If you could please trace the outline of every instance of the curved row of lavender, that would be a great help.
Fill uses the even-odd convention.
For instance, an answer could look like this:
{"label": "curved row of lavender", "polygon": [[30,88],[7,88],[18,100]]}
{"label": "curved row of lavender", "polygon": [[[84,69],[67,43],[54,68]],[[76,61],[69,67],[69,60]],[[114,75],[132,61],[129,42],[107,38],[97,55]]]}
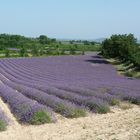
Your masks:
{"label": "curved row of lavender", "polygon": [[[27,96],[27,97],[37,101],[42,104],[49,106],[51,108],[56,112],[57,112],[66,117],[71,117],[69,118],[75,117],[79,117],[79,115],[85,116],[86,114],[85,109],[80,106],[76,105],[61,99],[55,96],[47,94],[47,93],[40,91],[34,88],[29,87],[21,84],[18,84],[12,81],[11,83],[11,81],[6,79],[3,75],[0,74],[0,79],[4,84],[9,86],[10,87],[20,92],[24,95]],[[12,78],[8,76],[5,72],[0,69],[0,72],[5,75],[10,79]]]}
{"label": "curved row of lavender", "polygon": [[[130,79],[126,77],[117,74],[116,70],[113,66],[109,64],[101,57],[97,55],[92,56],[63,56],[43,58],[32,58],[10,59],[0,59],[0,79],[4,84],[4,86],[9,87],[13,91],[17,90],[19,94],[31,100],[35,100],[39,105],[50,107],[53,111],[57,112],[66,117],[74,117],[85,116],[85,109],[89,110],[94,112],[105,113],[109,111],[109,105],[114,105],[120,100],[127,100],[131,102],[136,104],[140,104],[140,80],[136,79]],[[7,94],[7,91],[4,93]]]}
{"label": "curved row of lavender", "polygon": [[[37,102],[30,99],[26,97],[22,94],[13,89],[6,85],[1,83],[0,86],[0,95],[4,101],[5,102],[9,104],[11,111],[16,117],[19,122],[26,123],[36,124],[40,124],[48,122],[50,122],[54,121],[54,118],[51,110],[45,106],[40,104]],[[44,120],[36,116],[39,116],[41,114],[43,118],[44,116]],[[41,120],[36,120],[39,119]]]}
{"label": "curved row of lavender", "polygon": [[6,128],[9,122],[9,119],[6,115],[4,111],[0,108],[0,131],[4,131]]}
{"label": "curved row of lavender", "polygon": [[[16,89],[19,90],[21,90],[21,92],[31,98],[36,98],[36,100],[40,99],[38,100],[42,103],[48,104],[46,105],[53,107],[54,110],[58,112],[56,109],[58,108],[58,103],[64,106],[63,109],[67,110],[68,113],[68,106],[67,108],[68,105],[70,109],[69,110],[72,113],[66,115],[65,113],[61,115],[63,115],[69,117],[75,117],[83,115],[83,114],[86,114],[81,112],[85,111],[77,108],[80,108],[76,105],[79,105],[82,107],[85,106],[89,108],[91,110],[95,112],[103,112],[103,108],[105,112],[108,110],[109,110],[107,102],[106,102],[101,99],[100,99],[93,97],[87,97],[76,95],[75,93],[63,91],[51,86],[47,87],[44,85],[33,84],[30,82],[29,82],[22,80],[17,80],[14,76],[10,76],[16,74],[7,70],[3,68],[4,69],[3,71],[0,67],[0,72],[13,82],[11,84],[8,80],[4,80],[4,78],[0,77],[2,82],[9,85],[11,88],[11,86]],[[72,110],[72,105],[68,104],[68,101],[71,101],[73,105],[73,109]],[[62,98],[64,101],[64,99],[68,100],[67,103],[63,101],[62,103]],[[13,85],[13,83],[17,85],[18,83],[18,87],[15,87],[15,85]],[[79,113],[77,115],[77,109]],[[20,82],[20,86],[19,88],[19,84]],[[57,101],[57,105],[56,107],[56,103]],[[74,104],[75,102],[76,104],[75,106]],[[9,73],[5,72],[8,71]],[[11,75],[9,74],[10,72],[11,74]],[[54,98],[49,98],[52,97]],[[55,104],[54,106],[52,105]],[[63,113],[62,111],[61,113]],[[42,91],[44,92],[41,92]],[[49,94],[51,95],[48,95]],[[53,95],[55,96],[52,96]]]}

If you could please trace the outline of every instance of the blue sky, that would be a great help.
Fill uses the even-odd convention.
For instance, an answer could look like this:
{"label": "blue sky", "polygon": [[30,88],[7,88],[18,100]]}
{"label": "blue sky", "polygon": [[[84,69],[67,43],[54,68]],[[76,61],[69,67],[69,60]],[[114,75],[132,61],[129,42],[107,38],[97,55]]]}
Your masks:
{"label": "blue sky", "polygon": [[0,33],[21,34],[21,35],[30,36],[34,37],[43,34],[50,36],[48,37],[63,38],[67,38],[88,39],[92,39],[104,37],[108,37],[113,34],[134,33],[136,37],[140,39],[140,0],[0,0]]}

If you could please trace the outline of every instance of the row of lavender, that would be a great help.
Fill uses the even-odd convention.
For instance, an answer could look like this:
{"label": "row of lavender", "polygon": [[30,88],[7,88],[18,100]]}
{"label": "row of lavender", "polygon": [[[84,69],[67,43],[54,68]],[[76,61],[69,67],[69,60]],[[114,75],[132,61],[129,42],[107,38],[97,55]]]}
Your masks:
{"label": "row of lavender", "polygon": [[[105,86],[114,87],[124,88],[128,88],[129,90],[136,91],[136,90],[140,91],[140,81],[138,80],[128,80],[127,78],[121,77],[116,74],[116,70],[110,65],[106,64],[99,64],[97,65],[93,62],[97,63],[101,63],[103,61],[96,58],[84,57],[79,56],[80,57],[62,57],[46,58],[48,59],[43,58],[38,60],[37,58],[31,59],[19,59],[19,61],[15,59],[14,60],[10,59],[5,61],[7,62],[2,61],[4,65],[5,64],[14,69],[15,72],[22,76],[24,76],[24,79],[28,79],[47,84],[56,84],[64,85],[65,82],[68,85],[85,86],[83,87],[90,88],[95,88]],[[92,58],[93,64],[88,62]]]}
{"label": "row of lavender", "polygon": [[[0,84],[0,95],[4,101],[5,102],[9,104],[11,111],[16,117],[19,122],[26,123],[37,124],[41,124],[46,122],[50,122],[54,121],[54,118],[51,110],[45,106],[42,105],[37,102],[30,99],[24,96],[20,93],[14,90],[6,85],[2,84]],[[36,117],[39,116],[40,114],[40,117]]]}
{"label": "row of lavender", "polygon": [[[33,83],[34,85],[39,84],[45,86],[50,87],[51,84],[53,88],[54,86],[62,90],[69,89],[73,92],[80,93],[79,92],[79,89],[83,91],[85,95],[89,95],[89,90],[86,89],[90,89],[95,95],[95,90],[100,88],[109,89],[107,93],[113,95],[117,96],[116,95],[123,99],[130,100],[135,103],[139,104],[139,100],[140,82],[139,80],[128,80],[127,78],[123,77],[119,77],[114,69],[111,65],[106,64],[106,61],[101,58],[97,56],[95,56],[92,58],[88,56],[84,57],[79,56],[73,57],[52,57],[45,59],[46,58],[39,59],[35,58],[33,59],[20,59],[19,61],[16,59],[11,59],[7,60],[6,58],[6,62],[5,64],[3,60],[3,65],[5,65],[7,70],[7,68],[13,72],[13,73],[16,78],[26,82]],[[88,63],[93,60],[93,62],[98,64],[99,65],[92,66]],[[67,73],[71,73],[73,74],[69,76]],[[78,77],[78,82],[77,80],[75,77]],[[86,71],[83,69],[85,67]],[[77,86],[78,88],[78,92],[77,91]],[[81,86],[85,88],[81,88],[81,87]],[[97,92],[99,93],[99,89]],[[83,77],[85,78],[80,78]],[[72,81],[73,83],[70,82]]]}
{"label": "row of lavender", "polygon": [[[55,88],[56,87],[41,85],[29,82],[22,80],[17,80],[14,76],[10,76],[15,74],[10,73],[12,74],[10,75],[11,74],[5,72],[5,70],[0,69],[0,72],[13,82],[11,82],[1,77],[1,81],[15,89],[16,89],[21,92],[28,97],[34,99],[43,104],[45,104],[51,107],[57,112],[58,112],[67,117],[77,117],[77,115],[81,115],[81,108],[85,109],[86,107],[95,112],[103,113],[103,107],[105,112],[110,109],[109,108],[107,102],[103,101],[102,99],[96,98],[93,96],[92,98],[76,94],[72,92],[69,92]],[[62,107],[61,110],[60,112],[60,104],[62,106],[63,104],[63,109],[64,111],[62,112]],[[64,113],[67,111],[68,114]],[[105,97],[108,101],[109,99]],[[58,111],[57,108],[57,107],[59,107]],[[80,114],[76,114],[79,112]],[[112,99],[113,101],[113,98]]]}
{"label": "row of lavender", "polygon": [[[35,70],[32,70],[26,71],[30,68],[23,69],[23,66],[21,66],[21,68],[19,63],[17,66],[13,67],[13,65],[11,65],[12,61],[10,63],[6,62],[6,65],[11,66],[7,68],[12,69],[13,69],[15,73],[17,73],[16,77],[24,80],[37,81],[38,83],[49,84],[50,84],[50,83],[54,85],[54,83],[57,83],[58,86],[58,82],[60,85],[64,85],[64,83],[67,83],[67,85],[74,85],[76,84],[70,84],[69,80],[65,79],[67,77],[65,73],[65,76],[63,76],[61,75],[61,78],[57,78],[60,75],[60,74],[55,76],[57,77],[55,78],[56,77],[54,77],[53,78],[53,73],[48,74],[46,80],[44,79],[45,77],[45,73],[42,73],[42,78],[38,77],[39,73],[40,72],[34,73]],[[96,89],[98,87],[106,87],[106,86],[108,87],[113,86],[117,87],[117,84],[113,84],[114,81],[120,81],[117,83],[120,83],[119,88],[124,88],[124,82],[125,84],[125,88],[131,87],[128,89],[131,91],[136,90],[134,91],[138,90],[139,92],[139,89],[136,89],[136,88],[140,86],[138,86],[139,82],[135,81],[137,82],[133,83],[135,82],[129,81],[129,86],[128,84],[128,80],[127,80],[123,78],[119,79],[121,78],[115,78],[113,77],[114,80],[110,79],[109,80],[111,81],[110,85],[108,84],[107,86],[107,83],[108,79],[103,77],[102,75],[98,76],[97,75],[98,79],[96,77],[96,81],[96,82],[92,83],[92,87],[91,85],[90,87],[89,85],[88,88],[92,88],[93,86],[95,87],[96,85]],[[82,85],[83,84],[88,83],[88,85],[93,81],[95,80],[95,78],[94,77],[92,81],[91,80],[90,79],[86,81],[86,78],[82,78],[85,80],[78,80],[81,82],[77,82],[76,85],[76,86]],[[75,81],[74,77],[76,76],[74,74],[71,76],[69,76],[69,79],[72,77],[73,79],[73,81]],[[107,80],[104,82],[100,80],[105,79]],[[134,88],[134,87],[131,86],[135,84],[135,89]],[[90,77],[92,76],[87,76],[87,78]],[[99,70],[98,68],[97,73]],[[18,65],[19,68],[17,68]],[[101,69],[103,68],[101,67],[100,67]],[[59,68],[58,71],[60,71]],[[46,72],[47,73],[48,69]],[[64,80],[62,81],[63,78]],[[84,73],[83,75],[85,75]],[[79,77],[81,77],[80,75]],[[102,78],[100,78],[98,77],[100,77]],[[90,81],[90,83],[88,82]],[[39,67],[40,69],[40,66]],[[54,74],[55,75],[56,73]],[[57,80],[58,79],[60,80]]]}
{"label": "row of lavender", "polygon": [[[118,76],[114,68],[101,58],[97,56],[92,57],[86,56],[79,56],[73,57],[67,56],[69,57],[59,57],[25,59],[6,59],[0,60],[0,80],[4,83],[0,85],[0,95],[5,102],[9,104],[12,111],[15,115],[19,121],[29,123],[35,123],[33,122],[41,123],[54,121],[53,111],[57,112],[66,117],[78,117],[86,115],[86,109],[94,112],[105,113],[109,111],[109,104],[112,105],[116,104],[120,100],[128,100],[136,104],[140,104],[140,80],[128,80],[127,78]],[[39,117],[36,116],[40,116],[44,119],[44,118],[48,119],[43,120]],[[44,113],[46,117],[43,117]],[[90,62],[93,61],[93,63]]]}
{"label": "row of lavender", "polygon": [[[42,91],[36,89],[29,85],[25,83],[26,84],[18,84],[21,83],[14,78],[9,75],[5,72],[0,69],[0,72],[4,74],[10,79],[12,79],[11,81],[6,79],[3,75],[0,74],[0,80],[6,85],[16,90],[29,98],[37,101],[42,104],[49,106],[51,108],[56,112],[57,112],[66,117],[79,117],[77,116],[81,115],[85,116],[85,112],[84,109],[83,109],[79,106],[66,101],[59,98],[55,96],[51,95],[48,94]],[[23,81],[22,83],[24,83]],[[29,86],[26,86],[27,85]]]}

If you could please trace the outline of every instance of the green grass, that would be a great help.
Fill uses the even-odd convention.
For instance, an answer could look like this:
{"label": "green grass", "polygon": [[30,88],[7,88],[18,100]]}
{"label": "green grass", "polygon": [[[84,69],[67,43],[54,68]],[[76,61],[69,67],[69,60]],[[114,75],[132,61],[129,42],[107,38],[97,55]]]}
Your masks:
{"label": "green grass", "polygon": [[114,99],[111,101],[111,105],[114,106],[119,104],[120,102],[118,99]]}
{"label": "green grass", "polygon": [[73,118],[84,117],[86,116],[86,111],[82,109],[77,109],[73,110],[73,111],[69,116],[69,118]]}
{"label": "green grass", "polygon": [[36,112],[33,117],[31,121],[29,122],[34,125],[38,125],[47,123],[51,123],[52,122],[51,115],[47,112],[41,110],[41,111]]}
{"label": "green grass", "polygon": [[0,120],[0,131],[5,131],[6,129],[7,125],[4,121]]}
{"label": "green grass", "polygon": [[92,102],[89,102],[88,105],[89,108],[94,111],[94,109],[97,113],[102,114],[104,114],[108,112],[110,112],[110,110],[109,105],[103,104],[105,105],[98,105]]}
{"label": "green grass", "polygon": [[104,114],[110,112],[110,110],[109,106],[101,106],[103,107],[99,107],[97,110],[98,113],[100,114]]}
{"label": "green grass", "polygon": [[67,107],[63,104],[58,104],[57,107],[56,112],[57,112],[64,115],[64,116],[68,118],[72,118],[85,117],[86,115],[86,110],[79,108],[73,108]]}

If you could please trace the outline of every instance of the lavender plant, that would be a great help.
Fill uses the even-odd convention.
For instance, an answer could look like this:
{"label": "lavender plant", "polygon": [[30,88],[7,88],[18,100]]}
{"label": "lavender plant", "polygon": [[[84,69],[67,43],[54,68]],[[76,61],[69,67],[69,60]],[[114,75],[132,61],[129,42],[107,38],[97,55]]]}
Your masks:
{"label": "lavender plant", "polygon": [[[105,59],[96,55],[88,55],[86,56],[65,56],[42,58],[31,58],[9,59],[0,59],[0,81],[4,82],[0,86],[0,96],[9,104],[12,111],[18,119],[22,121],[22,122],[35,123],[39,122],[44,123],[44,119],[46,114],[45,111],[51,118],[51,111],[46,107],[48,106],[54,111],[66,117],[76,117],[85,116],[85,109],[95,112],[101,113],[105,113],[109,111],[109,105],[116,105],[120,101],[126,100],[139,105],[140,103],[140,79],[129,79],[126,77],[118,75],[115,68],[111,65],[107,63]],[[42,121],[39,119],[42,118]],[[47,120],[49,121],[49,117]]]}
{"label": "lavender plant", "polygon": [[[11,110],[16,117],[18,121],[22,122],[23,123],[32,123],[32,119],[33,119],[37,112],[44,112],[44,115],[42,117],[38,118],[38,120],[37,124],[48,123],[53,121],[52,113],[51,110],[35,101],[31,100],[28,98],[27,98],[20,93],[3,84],[0,84],[0,95],[3,99],[5,102],[9,104]],[[42,120],[43,117],[43,122]]]}

